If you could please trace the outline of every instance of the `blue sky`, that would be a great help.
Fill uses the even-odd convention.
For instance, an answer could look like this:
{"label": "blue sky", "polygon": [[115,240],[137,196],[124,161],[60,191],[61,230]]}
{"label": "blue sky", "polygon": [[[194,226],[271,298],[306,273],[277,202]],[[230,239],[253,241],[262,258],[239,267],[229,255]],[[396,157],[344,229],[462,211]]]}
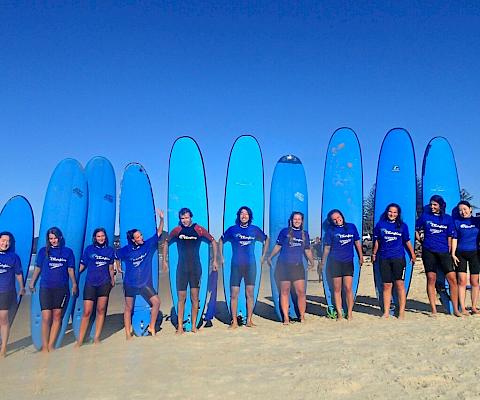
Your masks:
{"label": "blue sky", "polygon": [[393,127],[403,127],[411,133],[415,147],[419,172],[425,146],[433,136],[442,135],[449,139],[456,155],[461,185],[469,190],[480,205],[477,168],[480,118],[480,5],[475,2],[387,2],[209,2],[171,2],[151,3],[131,1],[123,4],[83,2],[78,5],[59,5],[49,2],[3,2],[0,6],[0,132],[3,139],[0,205],[17,193],[25,195],[33,205],[38,228],[46,185],[57,162],[66,157],[78,158],[84,165],[93,155],[104,155],[113,162],[119,182],[125,165],[131,161],[142,161],[151,178],[157,206],[166,208],[168,156],[176,136],[191,135],[198,141],[206,163],[212,232],[218,237],[221,227],[225,173],[230,149],[237,135],[253,133],[260,142],[264,158],[267,196],[275,163],[283,154],[295,153],[305,164],[309,188],[310,230],[315,236],[320,230],[321,191],[326,147],[331,134],[339,127],[350,126],[358,134],[363,150],[365,193],[375,181],[378,153],[385,133]]}

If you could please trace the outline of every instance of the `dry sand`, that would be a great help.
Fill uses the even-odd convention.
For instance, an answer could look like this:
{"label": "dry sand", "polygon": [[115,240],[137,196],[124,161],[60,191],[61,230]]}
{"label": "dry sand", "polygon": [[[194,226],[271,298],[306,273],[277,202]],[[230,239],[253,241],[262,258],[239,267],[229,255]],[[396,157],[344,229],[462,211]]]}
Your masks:
{"label": "dry sand", "polygon": [[[256,309],[255,328],[242,327],[234,331],[228,329],[226,308],[220,281],[217,315],[213,328],[202,328],[198,334],[175,335],[172,324],[165,318],[156,337],[136,338],[126,343],[122,326],[122,289],[118,285],[112,293],[102,344],[84,346],[77,350],[73,348],[73,335],[69,332],[62,348],[46,356],[34,351],[29,334],[29,295],[24,299],[14,324],[7,358],[0,360],[1,400],[30,398],[41,399],[135,399],[154,398],[215,399],[220,398],[357,399],[408,398],[431,399],[480,399],[478,360],[480,356],[480,317],[457,318],[441,314],[436,318],[429,318],[424,276],[420,263],[416,266],[408,299],[406,320],[382,320],[375,296],[371,263],[363,266],[353,320],[349,322],[338,322],[325,318],[325,304],[322,287],[318,284],[316,272],[311,272],[308,287],[306,324],[295,323],[285,327],[276,320],[271,301],[268,270],[264,269],[261,291]],[[169,315],[171,303],[167,277],[164,277],[160,293],[163,314]]]}

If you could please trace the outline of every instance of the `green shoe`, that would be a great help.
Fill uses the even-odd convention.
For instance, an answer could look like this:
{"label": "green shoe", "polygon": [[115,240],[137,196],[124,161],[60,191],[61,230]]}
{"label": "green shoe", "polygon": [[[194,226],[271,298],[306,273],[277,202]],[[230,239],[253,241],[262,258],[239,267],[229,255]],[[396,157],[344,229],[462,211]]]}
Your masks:
{"label": "green shoe", "polygon": [[332,306],[328,306],[327,309],[327,317],[331,319],[337,319],[337,313],[335,309],[336,308]]}

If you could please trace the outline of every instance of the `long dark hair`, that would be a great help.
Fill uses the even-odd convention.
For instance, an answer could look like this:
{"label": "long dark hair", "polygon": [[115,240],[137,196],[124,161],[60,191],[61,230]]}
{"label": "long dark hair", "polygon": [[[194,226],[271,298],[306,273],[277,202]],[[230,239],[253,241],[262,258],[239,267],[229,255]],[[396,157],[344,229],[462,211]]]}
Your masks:
{"label": "long dark hair", "polygon": [[236,214],[236,219],[235,223],[238,225],[239,225],[241,224],[240,219],[240,215],[242,210],[244,210],[248,213],[249,217],[249,219],[247,223],[248,226],[252,224],[253,218],[253,213],[251,209],[247,206],[243,206],[239,208]]}
{"label": "long dark hair", "polygon": [[187,213],[190,215],[190,218],[193,218],[193,214],[191,210],[189,208],[185,207],[182,207],[179,212],[178,211],[179,223],[180,227],[182,225],[181,220],[181,216]]}
{"label": "long dark hair", "polygon": [[103,246],[107,247],[109,243],[107,234],[105,228],[101,227],[94,229],[92,236],[92,244],[98,246],[100,246],[96,240],[96,236],[99,232],[103,232],[105,235],[105,244],[104,242]]}
{"label": "long dark hair", "polygon": [[129,244],[134,244],[135,246],[135,242],[133,237],[135,232],[139,231],[138,229],[134,228],[135,229],[131,229],[126,232],[126,237]]}
{"label": "long dark hair", "polygon": [[288,221],[289,229],[288,235],[289,239],[289,245],[292,245],[293,239],[293,219],[295,215],[300,215],[302,218],[302,222],[300,227],[302,238],[304,244],[305,246],[305,239],[306,237],[304,229],[304,215],[302,212],[298,211],[293,211],[290,216]]}
{"label": "long dark hair", "polygon": [[65,245],[65,240],[61,231],[58,227],[51,227],[51,228],[47,230],[46,237],[46,254],[48,257],[50,250],[52,247],[49,240],[49,235],[52,234],[59,240],[59,247],[64,247]]}
{"label": "long dark hair", "polygon": [[347,228],[347,223],[345,219],[344,214],[338,209],[333,209],[327,213],[327,221],[330,227],[332,228],[336,227],[336,226],[332,219],[332,215],[335,213],[339,213],[343,220],[343,228],[346,232]]}
{"label": "long dark hair", "polygon": [[403,223],[403,221],[401,215],[401,207],[396,203],[390,203],[385,209],[380,218],[380,219],[385,221],[389,221],[388,214],[389,208],[393,207],[397,208],[398,214],[395,220],[395,224],[397,228],[401,228]]}
{"label": "long dark hair", "polygon": [[7,252],[14,252],[15,250],[15,239],[12,233],[8,231],[3,231],[1,232],[0,233],[0,237],[6,235],[4,236],[9,236],[10,242],[9,249],[8,247]]}

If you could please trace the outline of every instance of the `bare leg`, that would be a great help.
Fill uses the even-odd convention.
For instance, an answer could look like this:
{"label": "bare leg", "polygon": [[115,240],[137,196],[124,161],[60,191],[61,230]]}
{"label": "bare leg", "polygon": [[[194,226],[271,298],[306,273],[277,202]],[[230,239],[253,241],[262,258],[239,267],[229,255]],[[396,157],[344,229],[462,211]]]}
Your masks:
{"label": "bare leg", "polygon": [[125,329],[126,339],[129,340],[132,338],[132,327],[131,323],[132,319],[132,313],[134,301],[134,297],[125,297],[124,319],[124,325]]}
{"label": "bare leg", "polygon": [[427,272],[427,281],[426,288],[429,301],[431,307],[431,311],[432,315],[437,313],[436,304],[436,291],[435,287],[436,279],[436,273],[434,272]]}
{"label": "bare leg", "polygon": [[467,273],[463,272],[459,272],[457,273],[458,285],[458,294],[459,306],[459,310],[463,315],[467,315],[469,314],[466,309],[465,304],[466,291],[467,279]]}
{"label": "bare leg", "polygon": [[176,332],[178,334],[183,334],[183,321],[185,306],[186,295],[186,291],[178,291],[178,324]]}
{"label": "bare leg", "polygon": [[192,313],[191,311],[192,325],[192,332],[196,333],[197,331],[197,318],[199,307],[199,288],[191,288],[190,290],[191,302],[191,307]]}
{"label": "bare leg", "polygon": [[106,316],[106,312],[108,301],[108,296],[102,296],[97,298],[96,315],[95,321],[96,321],[94,337],[94,343],[96,344],[100,343],[100,337],[103,327]]}
{"label": "bare leg", "polygon": [[230,327],[232,329],[236,329],[238,326],[237,317],[238,297],[240,288],[237,286],[231,286],[231,300],[230,305],[231,309],[232,319]]}
{"label": "bare leg", "polygon": [[0,351],[0,358],[2,358],[6,356],[6,350],[9,334],[10,327],[9,323],[8,314],[8,310],[0,310],[0,333],[2,341]]}
{"label": "bare leg", "polygon": [[392,290],[393,284],[391,283],[383,283],[383,305],[384,311],[382,317],[385,318],[389,318],[390,314],[390,308],[392,296]]}
{"label": "bare leg", "polygon": [[470,274],[471,291],[472,307],[472,313],[476,313],[478,312],[477,308],[477,304],[479,295],[479,274]]}
{"label": "bare leg", "polygon": [[446,278],[449,284],[450,288],[450,295],[453,307],[453,311],[455,316],[462,316],[458,309],[458,287],[457,280],[455,272],[450,272],[446,274]]}
{"label": "bare leg", "polygon": [[46,353],[47,352],[49,351],[49,347],[50,327],[52,323],[52,310],[42,310],[42,352]]}
{"label": "bare leg", "polygon": [[290,281],[280,281],[280,305],[284,320],[283,324],[288,325],[290,321],[289,320],[289,303],[290,289],[291,285]]}
{"label": "bare leg", "polygon": [[252,320],[253,315],[254,301],[254,286],[252,285],[247,285],[245,289],[246,293],[247,313],[247,322],[246,327],[251,327],[255,326],[255,325]]}
{"label": "bare leg", "polygon": [[353,277],[351,276],[344,276],[343,279],[343,286],[345,291],[347,306],[347,316],[348,320],[351,320],[353,316],[353,308],[354,304],[352,287],[353,281]]}
{"label": "bare leg", "polygon": [[76,348],[80,347],[83,343],[86,332],[91,316],[93,309],[94,301],[90,300],[84,300],[84,309],[81,322],[78,340],[75,346]]}
{"label": "bare leg", "polygon": [[149,300],[151,304],[151,317],[149,327],[147,328],[150,333],[151,333],[154,337],[156,333],[155,329],[155,326],[159,311],[160,305],[160,300],[157,294],[149,298]]}
{"label": "bare leg", "polygon": [[406,294],[404,282],[403,280],[398,280],[396,281],[395,282],[395,287],[397,291],[397,293],[399,304],[399,313],[398,318],[400,319],[404,319],[405,315],[406,301]]}
{"label": "bare leg", "polygon": [[303,322],[305,321],[306,302],[305,285],[305,281],[302,279],[293,282],[297,297],[297,302],[300,315],[300,321]]}
{"label": "bare leg", "polygon": [[53,309],[52,312],[52,322],[50,331],[50,335],[48,344],[48,348],[49,352],[53,351],[55,348],[55,344],[57,337],[59,331],[61,326],[62,320],[62,309]]}
{"label": "bare leg", "polygon": [[334,277],[333,280],[334,297],[335,305],[337,313],[337,320],[341,320],[343,319],[342,310],[342,292],[341,294],[342,287],[342,277]]}

